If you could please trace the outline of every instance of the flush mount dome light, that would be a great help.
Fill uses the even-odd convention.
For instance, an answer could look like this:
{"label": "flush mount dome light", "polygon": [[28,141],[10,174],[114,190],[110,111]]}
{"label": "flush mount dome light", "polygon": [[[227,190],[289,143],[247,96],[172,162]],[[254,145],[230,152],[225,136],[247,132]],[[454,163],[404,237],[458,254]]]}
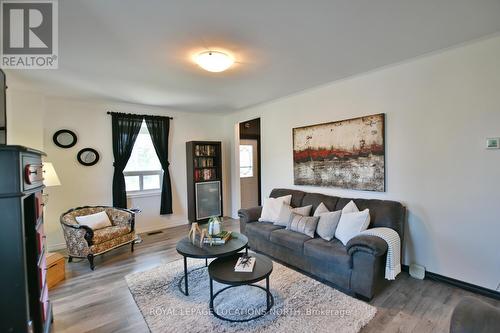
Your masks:
{"label": "flush mount dome light", "polygon": [[195,58],[195,62],[202,68],[208,71],[213,72],[221,72],[226,70],[234,64],[234,59],[229,55],[225,53],[217,51],[206,51],[198,54]]}

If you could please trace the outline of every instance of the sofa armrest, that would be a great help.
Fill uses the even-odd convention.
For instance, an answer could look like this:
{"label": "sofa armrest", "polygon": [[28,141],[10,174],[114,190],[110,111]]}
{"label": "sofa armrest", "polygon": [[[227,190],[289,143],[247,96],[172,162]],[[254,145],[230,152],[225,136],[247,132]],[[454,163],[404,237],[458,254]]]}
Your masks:
{"label": "sofa armrest", "polygon": [[258,207],[254,207],[246,209],[240,209],[238,212],[238,216],[240,217],[240,221],[247,223],[258,221],[261,215],[262,210],[262,206],[256,206]]}
{"label": "sofa armrest", "polygon": [[94,234],[93,229],[85,225],[73,224],[69,224],[65,222],[61,221],[61,224],[63,228],[63,230],[72,230],[70,229],[77,230],[84,230],[83,238],[87,241],[89,247],[90,246],[92,245],[92,239]]}
{"label": "sofa armrest", "polygon": [[382,238],[369,235],[358,235],[350,240],[346,245],[346,249],[351,258],[351,268],[352,268],[350,284],[350,288],[357,294],[368,300],[372,298],[387,282],[384,277],[386,261],[383,256],[387,253],[388,245]]}
{"label": "sofa armrest", "polygon": [[67,249],[69,256],[80,257],[86,257],[90,252],[90,246],[92,246],[92,241],[94,233],[92,229],[87,226],[75,224],[71,224],[67,223],[61,221],[61,224],[66,242]]}
{"label": "sofa armrest", "polygon": [[135,230],[135,215],[136,211],[122,208],[115,208],[107,207],[106,211],[113,225],[120,226],[124,226],[129,227],[131,232]]}
{"label": "sofa armrest", "polygon": [[368,253],[374,256],[383,256],[387,251],[388,247],[386,241],[379,237],[368,235],[360,235],[353,238],[347,243],[346,247],[347,251],[352,257],[356,252],[360,251]]}
{"label": "sofa armrest", "polygon": [[249,223],[258,221],[259,217],[261,216],[262,210],[262,206],[256,206],[258,207],[254,207],[246,209],[241,209],[238,211],[238,215],[240,218],[240,230],[244,235],[245,233],[245,229],[246,223]]}
{"label": "sofa armrest", "polygon": [[482,301],[472,297],[464,297],[453,310],[450,322],[450,333],[482,332],[498,332],[498,328],[500,327],[500,309]]}

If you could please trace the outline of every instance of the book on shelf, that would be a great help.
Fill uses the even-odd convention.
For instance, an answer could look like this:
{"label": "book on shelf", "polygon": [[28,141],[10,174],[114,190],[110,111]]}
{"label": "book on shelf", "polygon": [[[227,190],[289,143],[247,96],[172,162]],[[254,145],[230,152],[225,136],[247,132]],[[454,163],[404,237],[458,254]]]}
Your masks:
{"label": "book on shelf", "polygon": [[213,180],[217,178],[217,170],[215,169],[199,169],[195,170],[195,181],[202,181]]}
{"label": "book on shelf", "polygon": [[256,258],[243,255],[238,260],[234,268],[235,273],[236,272],[252,272],[255,265]]}
{"label": "book on shelf", "polygon": [[212,157],[204,157],[200,158],[194,159],[194,166],[197,168],[214,167],[214,158]]}
{"label": "book on shelf", "polygon": [[213,145],[196,145],[195,148],[195,156],[214,156],[215,154],[215,146]]}

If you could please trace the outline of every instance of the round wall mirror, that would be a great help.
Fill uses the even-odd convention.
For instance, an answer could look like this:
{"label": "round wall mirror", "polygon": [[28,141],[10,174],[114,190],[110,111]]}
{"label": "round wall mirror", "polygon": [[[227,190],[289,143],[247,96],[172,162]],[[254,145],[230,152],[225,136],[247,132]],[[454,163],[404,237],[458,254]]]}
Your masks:
{"label": "round wall mirror", "polygon": [[95,149],[89,148],[84,148],[78,152],[77,158],[79,163],[85,166],[92,166],[99,162],[99,154]]}
{"label": "round wall mirror", "polygon": [[63,129],[58,131],[53,135],[53,141],[58,147],[65,148],[69,148],[74,146],[77,142],[77,138],[76,134],[72,131],[67,129]]}

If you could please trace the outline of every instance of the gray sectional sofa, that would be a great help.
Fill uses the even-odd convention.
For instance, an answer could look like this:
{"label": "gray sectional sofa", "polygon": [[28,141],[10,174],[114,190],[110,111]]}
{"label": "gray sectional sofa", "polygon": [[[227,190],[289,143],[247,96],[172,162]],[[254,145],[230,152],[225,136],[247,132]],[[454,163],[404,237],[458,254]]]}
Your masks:
{"label": "gray sectional sofa", "polygon": [[[390,281],[384,279],[387,248],[386,242],[378,237],[362,235],[354,237],[345,247],[339,240],[326,241],[319,237],[311,238],[303,234],[287,230],[270,222],[258,222],[263,207],[255,207],[239,210],[241,232],[249,238],[249,248],[268,255],[285,263],[333,284],[340,289],[363,299],[370,299]],[[312,213],[322,201],[330,211],[341,209],[352,199],[360,210],[369,209],[371,221],[369,227],[390,227],[399,233],[402,243],[406,209],[401,203],[392,201],[369,199],[353,199],[286,189],[274,189],[269,196],[274,198],[291,194],[291,206],[296,207],[312,205]]]}

